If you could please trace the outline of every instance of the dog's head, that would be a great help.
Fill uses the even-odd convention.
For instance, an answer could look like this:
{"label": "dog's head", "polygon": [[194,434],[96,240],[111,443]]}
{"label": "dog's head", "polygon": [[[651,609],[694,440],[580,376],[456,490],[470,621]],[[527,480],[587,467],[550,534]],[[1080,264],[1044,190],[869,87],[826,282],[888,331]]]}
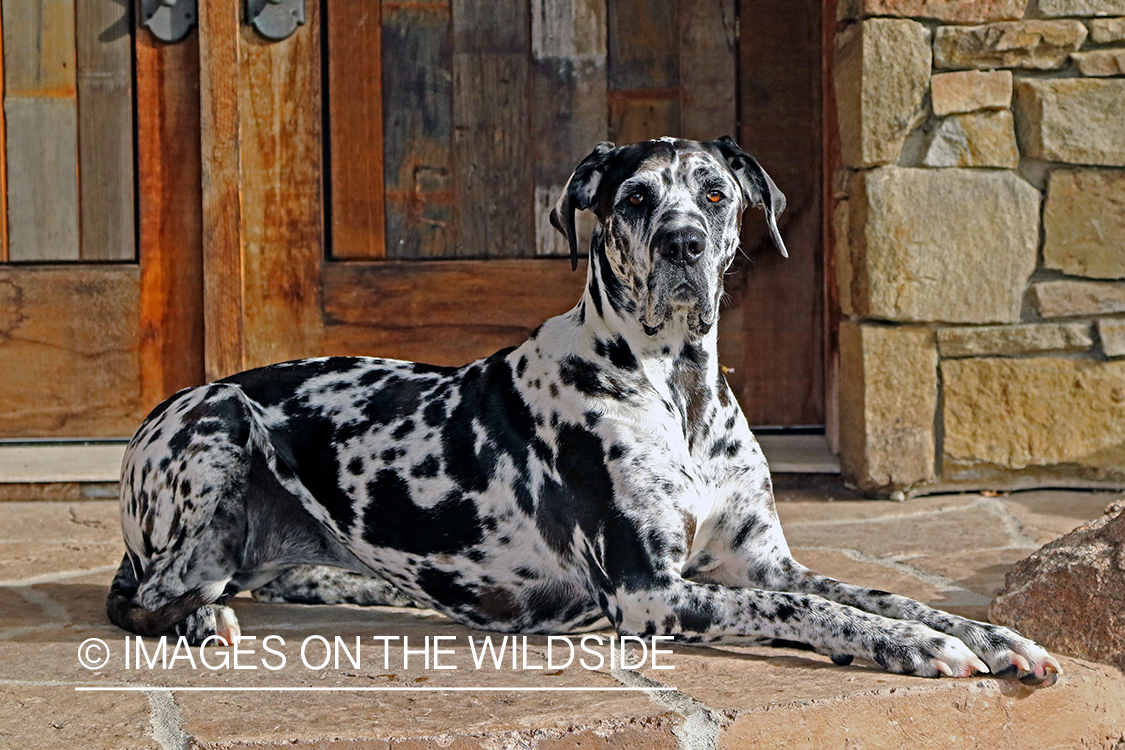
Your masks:
{"label": "dog's head", "polygon": [[757,161],[726,136],[710,143],[666,138],[619,147],[603,142],[576,167],[551,215],[552,224],[568,239],[573,266],[577,268],[576,210],[591,209],[599,219],[591,249],[591,294],[602,295],[617,314],[638,319],[647,335],[654,336],[680,313],[690,333],[700,337],[716,323],[723,275],[737,252],[742,212],[750,205],[763,207],[773,242],[784,256],[788,256],[777,226],[777,218],[785,208],[785,198]]}

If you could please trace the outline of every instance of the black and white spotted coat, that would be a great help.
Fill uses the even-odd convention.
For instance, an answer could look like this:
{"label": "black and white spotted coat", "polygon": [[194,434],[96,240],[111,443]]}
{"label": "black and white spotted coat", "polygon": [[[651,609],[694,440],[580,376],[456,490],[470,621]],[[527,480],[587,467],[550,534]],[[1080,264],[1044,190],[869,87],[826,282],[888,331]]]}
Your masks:
{"label": "black and white spotted coat", "polygon": [[738,247],[740,216],[749,203],[763,207],[777,246],[785,252],[776,224],[785,200],[757,162],[728,139],[705,143],[663,139],[620,148],[602,143],[576,170],[552,218],[575,250],[574,211],[589,208],[598,216],[583,297],[570,312],[545,322],[521,345],[456,369],[372,358],[309,359],[269,366],[179,393],[158,407],[135,434],[124,461],[121,506],[127,554],[111,590],[107,611],[120,626],[147,635],[175,629],[197,641],[216,633],[232,639],[240,629],[224,598],[248,588],[269,599],[421,603],[473,627],[510,632],[560,633],[611,625],[624,634],[671,634],[689,642],[738,637],[802,642],[844,664],[856,655],[894,671],[930,676],[990,671],[1036,683],[1053,682],[1058,665],[1044,650],[1010,630],[958,618],[892,594],[851,586],[813,573],[793,560],[776,517],[768,467],[717,362],[716,327],[723,277]]}

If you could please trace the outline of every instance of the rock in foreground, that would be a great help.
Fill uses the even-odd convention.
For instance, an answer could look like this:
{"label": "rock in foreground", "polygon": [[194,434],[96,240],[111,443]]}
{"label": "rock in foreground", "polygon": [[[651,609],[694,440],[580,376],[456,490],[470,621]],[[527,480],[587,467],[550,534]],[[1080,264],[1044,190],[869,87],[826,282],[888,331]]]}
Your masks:
{"label": "rock in foreground", "polygon": [[1125,502],[1125,498],[1110,505],[1103,516],[1050,543],[1017,564],[1006,574],[1005,587],[992,602],[989,615],[993,622],[1014,628],[1048,648],[1068,654],[1125,668]]}

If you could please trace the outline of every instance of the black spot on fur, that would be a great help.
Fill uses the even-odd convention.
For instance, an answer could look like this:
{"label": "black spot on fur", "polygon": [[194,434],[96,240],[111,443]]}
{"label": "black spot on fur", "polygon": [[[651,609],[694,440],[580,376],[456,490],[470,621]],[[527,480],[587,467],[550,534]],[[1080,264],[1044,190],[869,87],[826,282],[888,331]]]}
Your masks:
{"label": "black spot on fur", "polygon": [[440,463],[435,455],[429,455],[413,467],[411,471],[412,476],[419,478],[431,478],[436,476],[440,468]]}
{"label": "black spot on fur", "polygon": [[414,503],[408,484],[396,470],[383,468],[369,484],[366,491],[371,501],[365,510],[363,538],[374,547],[387,547],[416,555],[449,554],[463,552],[480,543],[483,537],[475,502],[458,492],[451,492],[433,508],[422,508]]}
{"label": "black spot on fur", "polygon": [[397,440],[404,440],[415,428],[415,424],[412,419],[407,419],[392,431],[392,437]]}

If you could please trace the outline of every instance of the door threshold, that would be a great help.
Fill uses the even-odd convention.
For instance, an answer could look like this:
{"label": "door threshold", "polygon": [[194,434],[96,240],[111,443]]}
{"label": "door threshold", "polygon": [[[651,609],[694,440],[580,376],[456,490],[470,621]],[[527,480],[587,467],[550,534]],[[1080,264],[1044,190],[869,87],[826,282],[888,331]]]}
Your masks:
{"label": "door threshold", "polygon": [[772,474],[840,474],[840,465],[838,457],[832,452],[826,434],[812,434],[802,431],[794,433],[782,431],[758,431],[755,436],[766,458]]}

